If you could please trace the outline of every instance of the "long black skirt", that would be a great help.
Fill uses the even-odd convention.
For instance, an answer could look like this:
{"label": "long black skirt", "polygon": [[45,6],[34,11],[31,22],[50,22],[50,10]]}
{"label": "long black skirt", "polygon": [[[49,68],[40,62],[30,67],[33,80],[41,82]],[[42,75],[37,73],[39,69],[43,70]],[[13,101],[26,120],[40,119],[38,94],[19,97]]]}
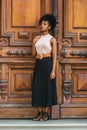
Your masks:
{"label": "long black skirt", "polygon": [[32,106],[39,107],[49,107],[53,105],[56,105],[57,103],[56,87],[56,79],[52,79],[51,81],[50,76],[50,75],[52,68],[52,58],[50,57],[46,57],[48,58],[44,58],[40,60],[38,58],[36,61],[34,73],[33,77],[32,88]]}

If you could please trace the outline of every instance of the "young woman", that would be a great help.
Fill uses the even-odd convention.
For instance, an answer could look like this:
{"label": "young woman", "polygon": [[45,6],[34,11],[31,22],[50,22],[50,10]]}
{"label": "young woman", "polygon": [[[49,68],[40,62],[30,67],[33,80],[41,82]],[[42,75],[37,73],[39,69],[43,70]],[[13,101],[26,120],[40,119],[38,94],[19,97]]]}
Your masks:
{"label": "young woman", "polygon": [[49,34],[49,31],[56,27],[56,18],[51,14],[46,14],[40,18],[39,23],[40,27],[41,35],[37,35],[33,40],[32,49],[32,54],[35,58],[36,56],[36,62],[35,67],[33,80],[32,87],[32,106],[37,107],[38,111],[38,113],[36,117],[35,116],[34,121],[45,121],[49,119],[48,114],[49,109],[52,105],[56,105],[57,104],[56,87],[56,81],[55,77],[56,67],[56,61],[57,49],[56,40],[53,36]]}

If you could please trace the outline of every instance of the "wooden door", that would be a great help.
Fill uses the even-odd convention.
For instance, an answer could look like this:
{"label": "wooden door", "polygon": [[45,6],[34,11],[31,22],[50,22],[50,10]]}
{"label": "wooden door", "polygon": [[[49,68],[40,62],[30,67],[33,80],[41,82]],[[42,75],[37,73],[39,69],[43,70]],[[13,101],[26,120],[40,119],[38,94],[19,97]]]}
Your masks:
{"label": "wooden door", "polygon": [[37,112],[35,108],[33,108],[31,103],[32,99],[31,100],[32,94],[32,81],[35,59],[32,57],[31,52],[32,40],[35,35],[39,33],[38,25],[38,21],[40,17],[46,13],[52,13],[53,9],[52,5],[56,4],[52,2],[55,2],[51,0],[0,0],[0,118],[31,118],[35,116],[36,112]]}
{"label": "wooden door", "polygon": [[51,116],[54,118],[87,118],[87,21],[86,23],[87,10],[86,6],[87,4],[86,0],[28,0],[0,0],[0,118],[33,118],[37,112],[36,108],[32,107],[31,101],[32,93],[32,80],[35,61],[31,54],[32,40],[34,36],[39,33],[38,25],[38,21],[41,16],[46,13],[53,13],[56,17],[57,21],[57,25],[54,31],[54,35],[58,41],[58,47],[57,68],[56,75],[57,93],[58,105],[51,108]]}
{"label": "wooden door", "polygon": [[87,14],[87,1],[85,0],[59,0],[58,4],[59,20],[59,37],[58,41],[59,45],[59,63],[60,61],[59,70],[59,74],[60,78],[59,83],[59,88],[60,94],[59,92],[60,98],[59,96],[60,110],[60,118],[87,118],[87,20],[86,22]]}

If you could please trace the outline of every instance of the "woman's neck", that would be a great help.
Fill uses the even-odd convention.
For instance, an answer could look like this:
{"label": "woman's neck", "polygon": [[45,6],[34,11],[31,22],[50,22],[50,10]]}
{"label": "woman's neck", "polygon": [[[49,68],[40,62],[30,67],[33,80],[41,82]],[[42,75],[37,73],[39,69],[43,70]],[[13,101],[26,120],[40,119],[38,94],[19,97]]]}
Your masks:
{"label": "woman's neck", "polygon": [[50,33],[48,32],[42,32],[42,35],[46,35]]}

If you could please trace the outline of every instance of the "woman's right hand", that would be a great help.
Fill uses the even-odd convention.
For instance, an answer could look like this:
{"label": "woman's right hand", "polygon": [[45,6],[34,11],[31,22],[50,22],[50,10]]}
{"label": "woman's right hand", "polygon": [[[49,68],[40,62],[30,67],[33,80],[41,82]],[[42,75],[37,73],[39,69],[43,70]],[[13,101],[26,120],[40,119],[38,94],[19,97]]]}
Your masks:
{"label": "woman's right hand", "polygon": [[50,75],[50,78],[51,80],[55,78],[56,76],[55,71],[52,71]]}

